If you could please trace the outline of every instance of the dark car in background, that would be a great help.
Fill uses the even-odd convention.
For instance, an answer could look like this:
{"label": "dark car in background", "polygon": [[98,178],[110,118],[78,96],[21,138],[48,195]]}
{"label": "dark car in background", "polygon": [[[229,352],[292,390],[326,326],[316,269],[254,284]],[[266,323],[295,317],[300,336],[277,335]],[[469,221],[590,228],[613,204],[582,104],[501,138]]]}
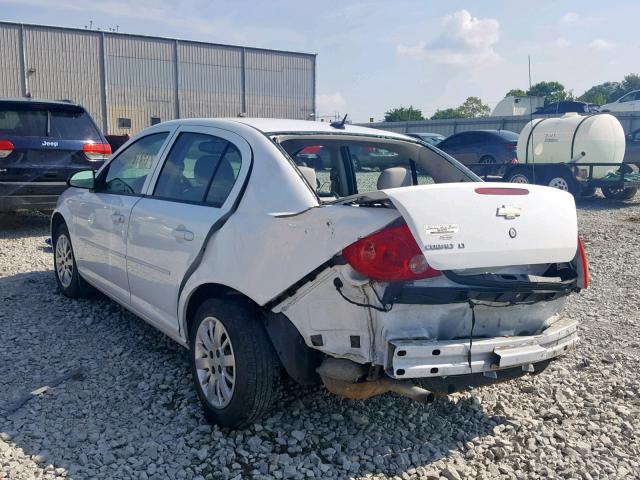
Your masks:
{"label": "dark car in background", "polygon": [[46,210],[55,208],[58,196],[66,187],[67,179],[75,172],[90,168],[97,170],[111,153],[111,148],[91,117],[83,107],[72,103],[23,98],[25,99],[0,99],[0,211],[13,211],[22,209]]}
{"label": "dark car in background", "polygon": [[640,166],[640,129],[637,129],[630,133],[626,137],[626,143],[624,159],[624,163],[636,164],[636,165]]}
{"label": "dark car in background", "polygon": [[417,139],[425,142],[432,145],[436,146],[442,141],[446,138],[445,136],[437,133],[431,133],[425,132],[427,133],[407,133],[406,135]]}
{"label": "dark car in background", "polygon": [[599,111],[599,107],[595,104],[577,101],[560,101],[551,103],[543,107],[538,108],[534,114],[535,115],[543,115],[563,114],[573,112],[583,114],[596,113]]}
{"label": "dark car in background", "polygon": [[469,166],[475,172],[481,175],[501,175],[505,169],[505,165],[517,162],[517,149],[518,133],[506,130],[472,130],[454,134],[441,142],[436,146],[465,165]]}

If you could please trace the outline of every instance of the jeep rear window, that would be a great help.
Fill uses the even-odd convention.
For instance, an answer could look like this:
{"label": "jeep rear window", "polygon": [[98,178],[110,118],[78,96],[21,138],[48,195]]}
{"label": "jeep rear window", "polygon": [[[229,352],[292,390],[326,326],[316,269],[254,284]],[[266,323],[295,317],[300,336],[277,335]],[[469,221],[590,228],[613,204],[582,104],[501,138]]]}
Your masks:
{"label": "jeep rear window", "polygon": [[0,105],[0,135],[9,136],[49,137],[58,139],[79,140],[90,140],[101,142],[101,135],[88,114],[84,109],[73,106],[56,106],[37,104],[33,105],[29,104],[19,105]]}
{"label": "jeep rear window", "polygon": [[10,136],[46,136],[47,128],[47,110],[37,110],[0,107],[0,134]]}
{"label": "jeep rear window", "polygon": [[50,109],[50,127],[49,136],[62,139],[83,140],[92,140],[98,142],[102,141],[99,132],[86,111],[82,110],[64,110]]}

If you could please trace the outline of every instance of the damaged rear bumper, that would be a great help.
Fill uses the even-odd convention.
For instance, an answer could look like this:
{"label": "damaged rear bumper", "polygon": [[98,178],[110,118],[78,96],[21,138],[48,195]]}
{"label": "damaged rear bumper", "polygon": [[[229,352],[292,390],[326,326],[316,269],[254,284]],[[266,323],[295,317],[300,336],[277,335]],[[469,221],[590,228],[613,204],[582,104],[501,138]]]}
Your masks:
{"label": "damaged rear bumper", "polygon": [[511,336],[487,338],[477,338],[473,340],[469,356],[469,339],[462,339],[438,341],[418,339],[396,339],[388,341],[388,359],[386,365],[387,374],[393,378],[414,378],[437,377],[485,372],[528,365],[552,359],[572,349],[578,341],[577,321],[561,318],[539,334],[528,336]]}

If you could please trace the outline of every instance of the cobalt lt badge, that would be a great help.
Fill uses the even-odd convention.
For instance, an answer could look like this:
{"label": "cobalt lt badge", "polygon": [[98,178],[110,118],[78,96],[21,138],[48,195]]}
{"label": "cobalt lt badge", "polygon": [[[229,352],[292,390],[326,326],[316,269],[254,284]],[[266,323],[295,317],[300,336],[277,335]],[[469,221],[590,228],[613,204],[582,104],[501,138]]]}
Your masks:
{"label": "cobalt lt badge", "polygon": [[513,227],[509,229],[508,233],[511,239],[515,238],[517,236],[517,232],[515,228],[513,228]]}

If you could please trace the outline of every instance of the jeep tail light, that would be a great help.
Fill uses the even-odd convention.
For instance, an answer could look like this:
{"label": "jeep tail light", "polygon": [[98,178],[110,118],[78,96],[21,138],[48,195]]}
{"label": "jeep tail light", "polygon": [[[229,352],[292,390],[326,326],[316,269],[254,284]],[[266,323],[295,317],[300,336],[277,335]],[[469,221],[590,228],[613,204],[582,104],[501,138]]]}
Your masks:
{"label": "jeep tail light", "polygon": [[352,268],[362,275],[373,280],[389,282],[398,281],[406,281],[436,277],[442,273],[430,267],[420,249],[407,225],[405,224],[388,228],[364,238],[350,245],[343,250],[343,255]]}
{"label": "jeep tail light", "polygon": [[83,151],[85,155],[89,161],[106,161],[112,152],[111,147],[108,143],[87,143],[83,145]]}
{"label": "jeep tail light", "polygon": [[578,251],[579,255],[578,274],[578,286],[583,289],[589,288],[589,281],[588,262],[585,250],[582,241],[578,236]]}
{"label": "jeep tail light", "polygon": [[0,140],[0,158],[5,158],[10,155],[13,151],[14,150],[14,146],[12,142],[7,140]]}

